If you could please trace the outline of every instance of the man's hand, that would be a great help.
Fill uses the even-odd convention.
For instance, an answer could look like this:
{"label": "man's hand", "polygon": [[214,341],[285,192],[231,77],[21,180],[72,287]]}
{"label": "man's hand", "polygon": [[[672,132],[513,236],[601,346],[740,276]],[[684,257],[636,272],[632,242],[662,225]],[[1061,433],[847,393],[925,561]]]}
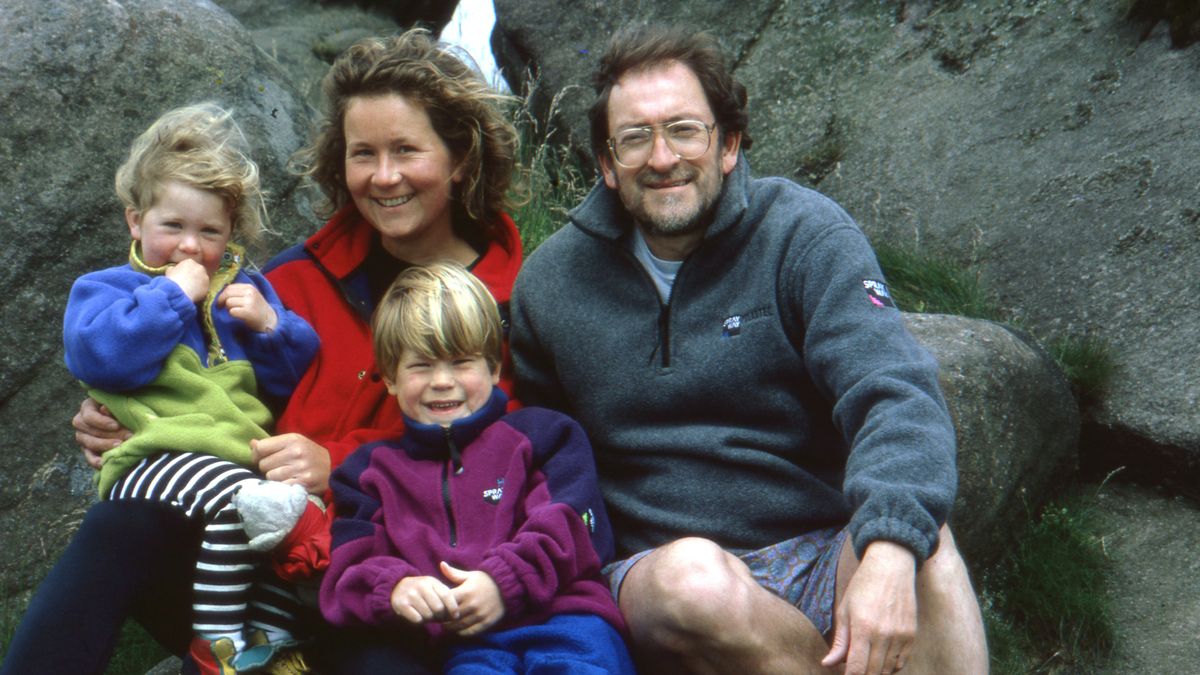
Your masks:
{"label": "man's hand", "polygon": [[206,296],[208,292],[210,281],[208,273],[201,264],[191,259],[185,259],[180,262],[169,266],[164,274],[164,276],[177,284],[185,294],[194,302],[201,302]]}
{"label": "man's hand", "polygon": [[329,453],[326,449],[304,436],[296,433],[289,433],[251,441],[251,449],[260,472],[269,480],[300,484],[307,491],[312,494],[321,495],[327,490],[331,469],[331,461]]}
{"label": "man's hand", "polygon": [[124,428],[106,408],[90,397],[82,402],[79,412],[72,418],[72,425],[75,429],[75,439],[83,452],[86,462],[94,469],[100,469],[102,454],[120,445],[122,441],[127,440],[132,434],[129,429]]}
{"label": "man's hand", "polygon": [[218,299],[218,305],[225,308],[231,316],[244,322],[250,330],[261,333],[265,333],[274,329],[278,322],[277,314],[255,286],[247,283],[229,284],[221,293]]}
{"label": "man's hand", "polygon": [[459,615],[459,609],[452,590],[435,577],[428,576],[404,577],[393,589],[390,598],[392,608],[398,616],[416,625],[432,621],[448,621],[456,619]]}
{"label": "man's hand", "polygon": [[915,586],[916,562],[912,553],[902,546],[886,541],[876,541],[869,545],[860,564],[848,584],[841,602],[836,610],[835,623],[836,628],[831,650],[822,661],[823,666],[830,667],[842,661],[846,664],[845,675],[888,675],[900,671],[907,663],[917,629],[917,607]]}
{"label": "man's hand", "polygon": [[459,616],[449,621],[444,622],[447,629],[464,637],[478,634],[490,628],[503,618],[505,610],[498,586],[487,573],[480,571],[467,571],[456,569],[444,561],[440,563],[441,572],[453,583],[458,584],[451,590],[457,602]]}

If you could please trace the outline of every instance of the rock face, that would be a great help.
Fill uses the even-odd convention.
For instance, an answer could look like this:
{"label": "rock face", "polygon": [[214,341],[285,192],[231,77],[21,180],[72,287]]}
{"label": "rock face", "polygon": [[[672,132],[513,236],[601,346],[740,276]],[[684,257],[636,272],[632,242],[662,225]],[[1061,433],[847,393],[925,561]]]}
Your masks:
{"label": "rock face", "polygon": [[1106,554],[1111,563],[1108,591],[1112,601],[1116,643],[1112,658],[1100,675],[1190,672],[1200,657],[1200,602],[1200,558],[1197,554],[1197,544],[1200,540],[1200,509],[1193,500],[1132,484],[1110,483],[1098,489],[1093,508]]}
{"label": "rock face", "polygon": [[953,316],[909,314],[904,317],[911,333],[939,359],[940,382],[957,429],[959,490],[950,523],[959,547],[976,577],[999,560],[1028,519],[1040,507],[1046,496],[1075,470],[1080,427],[1079,412],[1063,374],[1040,347],[999,324]]}
{"label": "rock face", "polygon": [[0,254],[0,424],[12,449],[0,470],[0,529],[6,542],[24,542],[0,549],[0,595],[7,596],[39,576],[76,524],[80,509],[93,498],[90,476],[72,442],[69,421],[83,393],[62,365],[61,320],[71,282],[83,272],[122,263],[130,237],[112,186],[114,174],[134,137],[168,107],[211,99],[232,107],[250,142],[270,194],[271,226],[280,234],[268,245],[275,247],[313,229],[314,223],[285,168],[288,156],[304,141],[309,118],[294,88],[254,44],[241,24],[214,4],[180,1],[75,2],[64,0],[12,0],[0,12],[0,154],[6,160],[0,170],[0,234],[5,242]]}
{"label": "rock face", "polygon": [[[1200,134],[1200,47],[1173,48],[1168,21],[1129,19],[1127,0],[990,0],[975,2],[714,2],[710,3],[640,2],[579,3],[496,0],[498,59],[512,76],[537,63],[544,97],[566,85],[586,82],[609,35],[619,23],[688,17],[689,24],[712,31],[722,41],[750,95],[753,168],[761,175],[783,175],[816,187],[841,202],[874,240],[909,245],[977,266],[1002,309],[1039,337],[1094,337],[1110,345],[1119,368],[1115,380],[1088,418],[1082,462],[1089,467],[1124,465],[1200,497],[1200,358],[1195,280],[1200,272]],[[589,88],[564,93],[559,125],[586,146]]]}

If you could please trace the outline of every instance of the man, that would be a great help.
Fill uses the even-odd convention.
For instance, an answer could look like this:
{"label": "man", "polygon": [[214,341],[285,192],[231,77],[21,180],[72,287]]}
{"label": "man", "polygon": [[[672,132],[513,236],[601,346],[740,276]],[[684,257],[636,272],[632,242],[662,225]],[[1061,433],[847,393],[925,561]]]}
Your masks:
{"label": "man", "polygon": [[528,260],[514,287],[512,341],[518,395],[524,403],[562,408],[580,421],[593,440],[601,482],[623,560],[607,569],[645,672],[806,673],[879,673],[985,673],[988,662],[978,606],[946,522],[956,489],[954,433],[937,384],[937,363],[906,333],[868,244],[849,216],[830,200],[781,178],[752,180],[742,150],[749,150],[745,89],[732,78],[711,36],[655,27],[627,29],[614,36],[596,77],[598,98],[591,111],[592,145],[604,179],[571,215],[571,225],[552,236]]}

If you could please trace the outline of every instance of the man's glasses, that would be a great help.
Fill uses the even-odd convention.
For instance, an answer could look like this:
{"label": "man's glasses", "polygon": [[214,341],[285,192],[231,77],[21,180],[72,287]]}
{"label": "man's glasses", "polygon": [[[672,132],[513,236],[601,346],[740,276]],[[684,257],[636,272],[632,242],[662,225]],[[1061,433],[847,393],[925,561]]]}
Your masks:
{"label": "man's glasses", "polygon": [[680,120],[670,123],[624,129],[608,139],[607,144],[617,164],[625,168],[639,168],[648,162],[653,152],[656,129],[661,134],[670,151],[680,159],[687,160],[696,159],[705,153],[709,147],[714,127],[697,120]]}

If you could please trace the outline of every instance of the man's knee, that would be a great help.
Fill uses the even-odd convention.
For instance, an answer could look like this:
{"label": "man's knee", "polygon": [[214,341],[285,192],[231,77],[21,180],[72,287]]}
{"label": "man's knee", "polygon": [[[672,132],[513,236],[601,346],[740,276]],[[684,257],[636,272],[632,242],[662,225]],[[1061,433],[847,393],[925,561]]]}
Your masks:
{"label": "man's knee", "polygon": [[754,583],[748,574],[742,575],[736,567],[738,561],[713,542],[699,538],[685,538],[661,547],[634,566],[622,587],[620,604],[627,617],[631,614],[653,617],[657,622],[665,622],[689,630],[703,631],[708,623],[719,622],[727,625],[743,604],[747,582]]}

